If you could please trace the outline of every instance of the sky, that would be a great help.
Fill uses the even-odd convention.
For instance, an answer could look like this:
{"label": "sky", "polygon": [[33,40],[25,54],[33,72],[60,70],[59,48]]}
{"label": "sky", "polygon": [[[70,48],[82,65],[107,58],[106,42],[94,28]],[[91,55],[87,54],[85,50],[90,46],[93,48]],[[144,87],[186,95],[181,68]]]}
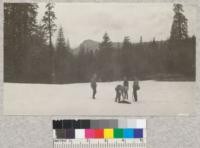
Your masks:
{"label": "sky", "polygon": [[[171,26],[173,19],[174,14],[173,9],[173,3],[108,3],[55,3],[55,7],[54,10],[57,18],[55,22],[56,22],[58,28],[62,26],[64,31],[65,40],[69,39],[71,47],[74,48],[78,47],[80,43],[87,39],[91,39],[97,41],[102,41],[102,38],[105,32],[107,32],[112,42],[122,42],[125,36],[129,36],[132,42],[139,42],[141,35],[144,41],[151,41],[154,37],[158,40],[164,40],[169,38],[170,34]],[[188,32],[190,36],[195,34],[196,24],[195,25],[196,15],[196,10],[194,6],[188,5],[183,5],[184,14],[188,20]],[[37,19],[39,23],[44,15],[45,9],[45,3],[38,3],[38,14]],[[57,35],[56,31],[53,38],[55,42]]]}

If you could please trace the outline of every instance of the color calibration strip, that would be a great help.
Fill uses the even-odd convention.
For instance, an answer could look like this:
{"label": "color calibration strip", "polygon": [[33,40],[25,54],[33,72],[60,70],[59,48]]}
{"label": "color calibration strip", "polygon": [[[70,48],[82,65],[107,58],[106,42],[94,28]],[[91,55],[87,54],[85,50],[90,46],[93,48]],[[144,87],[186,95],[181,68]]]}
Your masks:
{"label": "color calibration strip", "polygon": [[129,138],[143,138],[144,136],[144,129],[140,129],[124,128],[107,128],[103,129],[58,129],[54,130],[54,138],[59,139],[107,139],[120,138],[124,139]]}
{"label": "color calibration strip", "polygon": [[104,119],[102,120],[53,120],[53,130],[54,144],[54,148],[69,147],[74,147],[78,148],[85,147],[83,148],[91,147],[89,148],[97,147],[101,148],[102,147],[111,147],[116,148],[121,147],[125,147],[130,148],[128,147],[139,148],[145,148],[146,146],[146,120],[144,119],[127,119],[129,120],[123,119],[117,120],[113,119],[109,120],[108,119]]}

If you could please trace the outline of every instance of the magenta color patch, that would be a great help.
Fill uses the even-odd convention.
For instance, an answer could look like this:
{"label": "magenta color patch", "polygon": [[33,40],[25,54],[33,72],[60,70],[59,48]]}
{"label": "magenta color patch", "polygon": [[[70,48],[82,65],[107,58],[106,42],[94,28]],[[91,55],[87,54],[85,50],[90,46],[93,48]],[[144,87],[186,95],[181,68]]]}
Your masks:
{"label": "magenta color patch", "polygon": [[85,138],[95,138],[95,130],[93,129],[85,129]]}

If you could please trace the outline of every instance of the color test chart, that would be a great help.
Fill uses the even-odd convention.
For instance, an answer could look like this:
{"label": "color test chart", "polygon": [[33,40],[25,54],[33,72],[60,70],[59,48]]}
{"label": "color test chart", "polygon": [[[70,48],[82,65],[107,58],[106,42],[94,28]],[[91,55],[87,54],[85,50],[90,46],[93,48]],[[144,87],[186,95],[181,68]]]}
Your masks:
{"label": "color test chart", "polygon": [[128,148],[146,148],[146,120],[144,119],[105,119],[101,120],[97,119],[95,120],[88,120],[82,119],[84,120],[53,120],[53,144],[54,148],[69,148],[67,147],[74,148],[105,148],[103,147],[110,148],[119,148],[123,147]]}

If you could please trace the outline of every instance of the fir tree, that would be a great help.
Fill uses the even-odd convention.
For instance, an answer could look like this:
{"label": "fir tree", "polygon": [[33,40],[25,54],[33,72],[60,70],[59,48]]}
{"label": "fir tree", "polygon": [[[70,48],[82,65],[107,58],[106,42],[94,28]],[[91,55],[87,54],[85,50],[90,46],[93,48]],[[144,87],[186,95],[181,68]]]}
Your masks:
{"label": "fir tree", "polygon": [[70,54],[71,56],[69,47],[67,47],[65,40],[63,31],[62,27],[60,27],[58,33],[58,35],[56,45],[56,53],[55,64],[56,62],[55,68],[56,82],[59,83],[67,83],[70,79],[70,61],[71,59]]}
{"label": "fir tree", "polygon": [[55,5],[51,2],[49,3],[47,3],[46,8],[47,10],[45,11],[45,15],[44,15],[42,20],[43,24],[43,27],[49,40],[49,47],[50,57],[48,57],[50,61],[50,65],[52,66],[51,76],[52,74],[52,83],[56,82],[55,81],[55,55],[53,47],[52,42],[53,33],[56,31],[56,27],[55,20],[56,18],[54,10],[53,12],[54,6]]}
{"label": "fir tree", "polygon": [[186,17],[184,16],[183,12],[184,12],[182,4],[174,4],[174,9],[173,9],[175,14],[173,20],[172,26],[171,28],[171,32],[170,39],[173,40],[182,40],[188,38],[188,28],[187,21],[188,21]]}
{"label": "fir tree", "polygon": [[55,13],[53,10],[54,8],[54,4],[52,3],[47,3],[46,8],[47,10],[45,11],[45,15],[44,15],[42,20],[44,29],[45,30],[47,35],[49,39],[49,46],[52,47],[52,38],[53,34],[56,30],[56,26],[55,21],[56,18]]}
{"label": "fir tree", "polygon": [[105,81],[111,81],[113,72],[112,61],[113,63],[112,59],[112,55],[113,51],[112,43],[107,33],[105,33],[103,37],[103,41],[99,44],[98,61],[96,62],[98,62],[99,74],[102,80]]}

